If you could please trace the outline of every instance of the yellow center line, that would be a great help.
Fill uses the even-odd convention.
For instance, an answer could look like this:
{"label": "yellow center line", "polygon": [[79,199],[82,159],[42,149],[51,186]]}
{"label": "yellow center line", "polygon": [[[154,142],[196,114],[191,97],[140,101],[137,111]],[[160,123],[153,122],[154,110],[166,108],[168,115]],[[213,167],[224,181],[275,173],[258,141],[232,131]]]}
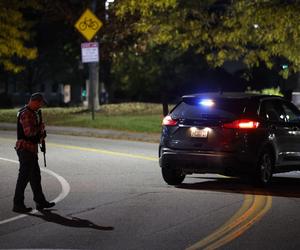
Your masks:
{"label": "yellow center line", "polygon": [[271,208],[272,204],[272,196],[245,194],[245,198],[243,204],[239,210],[232,216],[230,220],[210,235],[191,246],[187,248],[188,250],[201,249],[216,249],[226,244],[240,236],[256,222],[260,220],[267,211]]}
{"label": "yellow center line", "polygon": [[254,196],[248,194],[244,196],[244,201],[242,205],[238,211],[222,226],[219,228],[214,232],[209,235],[193,245],[187,248],[187,250],[201,249],[202,248],[218,239],[227,232],[232,223],[236,223],[236,219],[237,220],[246,212],[247,212],[253,202],[254,198]]}
{"label": "yellow center line", "polygon": [[251,226],[262,218],[267,211],[271,208],[272,204],[272,197],[270,196],[263,196],[259,195],[258,197],[256,194],[255,198],[257,199],[255,206],[255,212],[250,215],[244,223],[235,230],[222,238],[218,241],[210,245],[209,247],[205,248],[206,249],[217,249],[242,235],[244,232],[248,230]]}
{"label": "yellow center line", "polygon": [[[125,153],[121,152],[107,150],[101,149],[84,147],[68,145],[63,144],[53,143],[48,142],[47,145],[48,146],[53,146],[53,147],[69,149],[76,150],[91,152],[99,153],[108,155],[119,156],[123,157],[139,159],[151,161],[158,161],[158,158],[145,156],[136,154]],[[0,140],[6,141],[10,141],[11,142],[15,140],[4,138],[0,138]]]}
{"label": "yellow center line", "polygon": [[132,154],[126,153],[113,151],[100,149],[83,147],[77,146],[68,145],[53,143],[47,143],[47,145],[56,147],[61,148],[76,150],[92,152],[104,154],[109,155],[126,157],[130,158],[141,159],[151,161],[158,161],[158,158],[152,157],[142,156],[144,155]]}

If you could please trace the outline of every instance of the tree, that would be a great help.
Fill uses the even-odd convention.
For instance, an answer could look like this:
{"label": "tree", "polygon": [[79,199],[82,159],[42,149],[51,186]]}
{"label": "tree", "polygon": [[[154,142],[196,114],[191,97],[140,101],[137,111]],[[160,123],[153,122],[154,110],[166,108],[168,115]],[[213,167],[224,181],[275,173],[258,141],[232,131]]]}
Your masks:
{"label": "tree", "polygon": [[10,0],[0,0],[0,7],[1,10],[0,15],[0,65],[2,65],[4,70],[9,71],[14,73],[18,73],[24,69],[24,64],[23,66],[17,58],[32,60],[37,57],[37,52],[36,48],[30,47],[30,41],[32,37],[31,31],[32,23],[24,17],[23,11],[29,8],[39,8],[35,1],[26,1]]}
{"label": "tree", "polygon": [[117,15],[122,19],[127,19],[127,16],[134,15],[140,17],[134,27],[136,32],[143,35],[143,39],[147,45],[156,44],[166,44],[183,51],[193,48],[198,54],[203,56],[212,67],[221,67],[225,61],[234,60],[240,60],[250,68],[264,63],[270,69],[276,66],[279,57],[288,63],[289,70],[280,70],[280,74],[287,78],[289,74],[300,70],[300,21],[300,2],[296,0],[285,1],[281,0],[258,0],[254,1],[242,0],[238,1],[214,0],[199,1],[187,0],[123,0],[117,2]]}
{"label": "tree", "polygon": [[179,93],[188,92],[200,87],[201,83],[197,80],[204,71],[207,71],[207,65],[198,58],[194,56],[194,51],[189,50],[184,53],[178,51],[166,45],[160,45],[147,50],[147,52],[139,52],[134,47],[130,47],[126,50],[122,51],[114,57],[112,69],[113,80],[118,83],[117,92],[118,95],[126,99],[138,101],[161,101],[163,105],[163,112],[166,116],[168,112],[168,103],[177,99]]}

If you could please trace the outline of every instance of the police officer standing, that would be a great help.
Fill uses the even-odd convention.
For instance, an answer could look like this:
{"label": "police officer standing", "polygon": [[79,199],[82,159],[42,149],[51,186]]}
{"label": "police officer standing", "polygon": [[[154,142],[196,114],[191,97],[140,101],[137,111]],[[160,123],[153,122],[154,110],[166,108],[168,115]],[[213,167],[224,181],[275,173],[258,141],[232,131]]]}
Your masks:
{"label": "police officer standing", "polygon": [[56,203],[47,201],[42,191],[40,170],[38,162],[38,144],[42,143],[46,136],[45,127],[44,123],[41,121],[41,117],[38,112],[40,109],[46,102],[41,93],[35,93],[31,95],[29,102],[26,106],[19,110],[17,121],[17,140],[15,148],[17,152],[20,164],[18,177],[15,190],[13,211],[19,213],[25,213],[29,212],[33,209],[24,205],[24,192],[28,183],[30,183],[33,194],[33,198],[36,204],[36,209],[40,210],[53,207]]}

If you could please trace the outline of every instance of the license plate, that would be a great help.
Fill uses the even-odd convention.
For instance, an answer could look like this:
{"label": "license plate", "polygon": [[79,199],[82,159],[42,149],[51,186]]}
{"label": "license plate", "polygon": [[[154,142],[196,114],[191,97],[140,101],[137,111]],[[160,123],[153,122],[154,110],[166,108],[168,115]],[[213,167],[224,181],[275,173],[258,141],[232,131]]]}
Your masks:
{"label": "license plate", "polygon": [[191,128],[191,137],[202,138],[207,138],[208,136],[208,131],[209,130],[205,129]]}

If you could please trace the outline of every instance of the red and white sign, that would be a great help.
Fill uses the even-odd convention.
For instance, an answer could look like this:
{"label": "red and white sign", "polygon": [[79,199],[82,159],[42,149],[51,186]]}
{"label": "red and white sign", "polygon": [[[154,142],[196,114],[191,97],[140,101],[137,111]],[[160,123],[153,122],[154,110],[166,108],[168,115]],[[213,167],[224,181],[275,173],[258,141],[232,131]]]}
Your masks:
{"label": "red and white sign", "polygon": [[98,43],[96,42],[88,42],[86,43],[82,43],[81,46],[82,62],[85,63],[99,62],[99,54]]}

